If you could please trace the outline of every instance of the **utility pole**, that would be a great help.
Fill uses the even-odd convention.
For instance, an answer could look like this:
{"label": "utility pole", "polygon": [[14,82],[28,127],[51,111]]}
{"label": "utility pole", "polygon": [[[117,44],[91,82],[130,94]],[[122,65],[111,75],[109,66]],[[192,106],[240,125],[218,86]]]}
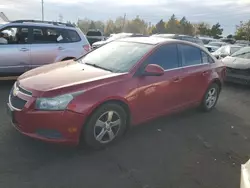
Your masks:
{"label": "utility pole", "polygon": [[42,21],[44,21],[44,0],[41,0],[42,6]]}
{"label": "utility pole", "polygon": [[123,18],[123,22],[122,31],[124,32],[125,23],[126,19],[126,13],[125,13]]}

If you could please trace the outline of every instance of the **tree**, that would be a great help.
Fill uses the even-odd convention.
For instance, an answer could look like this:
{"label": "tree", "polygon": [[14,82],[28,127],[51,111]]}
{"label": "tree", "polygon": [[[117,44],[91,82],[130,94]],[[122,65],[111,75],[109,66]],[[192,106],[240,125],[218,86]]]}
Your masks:
{"label": "tree", "polygon": [[115,24],[114,24],[113,20],[108,20],[105,25],[104,33],[107,37],[108,36],[113,33],[114,33]]}
{"label": "tree", "polygon": [[222,26],[218,23],[214,24],[216,25],[213,25],[210,31],[210,35],[217,38],[222,34],[223,30],[221,27]]}
{"label": "tree", "polygon": [[180,24],[178,20],[177,19],[174,14],[173,14],[169,20],[166,25],[166,33],[170,33],[179,34],[180,32]]}
{"label": "tree", "polygon": [[147,23],[142,19],[138,18],[140,17],[138,15],[136,18],[130,21],[128,21],[124,30],[125,30],[125,32],[133,33],[137,33],[146,34],[148,33],[147,29],[148,27]]}
{"label": "tree", "polygon": [[192,35],[194,34],[194,28],[192,24],[187,20],[185,16],[180,20],[179,24],[180,24],[179,28],[180,26],[180,31],[179,31],[181,34]]}
{"label": "tree", "polygon": [[165,26],[165,22],[161,19],[155,26],[154,34],[155,33],[165,33],[166,29]]}
{"label": "tree", "polygon": [[250,20],[246,22],[245,23],[241,21],[240,23],[241,24],[236,26],[236,30],[235,39],[238,40],[250,40]]}
{"label": "tree", "polygon": [[92,20],[89,26],[89,29],[96,29],[95,22],[93,21]]}
{"label": "tree", "polygon": [[229,39],[233,38],[233,36],[234,35],[230,34],[226,37]]}
{"label": "tree", "polygon": [[202,35],[206,35],[210,36],[211,31],[210,28],[209,24],[205,23],[206,22],[202,22],[197,25],[198,26],[197,30],[198,28],[198,34]]}
{"label": "tree", "polygon": [[77,25],[82,31],[83,32],[86,34],[88,32],[91,21],[92,20],[90,20],[86,18],[82,20],[78,20]]}
{"label": "tree", "polygon": [[96,21],[94,22],[95,28],[95,29],[99,30],[103,32],[105,27],[105,24],[101,21]]}

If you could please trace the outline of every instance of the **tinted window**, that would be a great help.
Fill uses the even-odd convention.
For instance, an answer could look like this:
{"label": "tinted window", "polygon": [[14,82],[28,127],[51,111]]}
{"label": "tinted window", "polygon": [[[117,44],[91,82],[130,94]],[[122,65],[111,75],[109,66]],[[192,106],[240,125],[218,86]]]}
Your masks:
{"label": "tinted window", "polygon": [[89,36],[102,36],[102,33],[99,31],[88,31],[86,35]]}
{"label": "tinted window", "polygon": [[176,68],[179,66],[177,46],[174,44],[169,44],[160,47],[147,59],[147,63],[150,64],[156,64],[160,66],[164,69],[166,70],[169,69]]}
{"label": "tinted window", "polygon": [[71,42],[79,42],[81,39],[77,32],[73,30],[68,30],[67,33],[68,31],[68,35]]}
{"label": "tinted window", "polygon": [[199,48],[188,45],[186,45],[182,44],[181,46],[180,44],[180,49],[182,53],[182,62],[183,66],[197,65],[202,63],[201,52],[201,50]]}
{"label": "tinted window", "polygon": [[5,28],[1,30],[0,29],[0,34],[1,32],[3,36],[1,38],[1,44],[26,44],[28,41],[28,28],[26,27],[7,27],[9,28]]}
{"label": "tinted window", "polygon": [[66,38],[62,31],[62,30],[54,28],[49,28],[37,27],[32,29],[33,37],[33,43],[57,43],[62,42],[66,40]]}
{"label": "tinted window", "polygon": [[214,61],[208,54],[203,51],[201,52],[202,56],[202,63],[213,63]]}

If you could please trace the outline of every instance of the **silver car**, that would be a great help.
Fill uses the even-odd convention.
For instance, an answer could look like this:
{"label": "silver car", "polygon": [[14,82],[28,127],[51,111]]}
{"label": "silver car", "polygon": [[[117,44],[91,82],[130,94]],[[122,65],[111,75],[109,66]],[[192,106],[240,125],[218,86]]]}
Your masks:
{"label": "silver car", "polygon": [[85,54],[92,49],[86,37],[81,31],[81,30],[75,27],[71,24],[66,24],[58,22],[48,22],[29,20],[20,20],[18,21],[14,21],[0,26],[0,31],[2,38],[0,41],[5,41],[5,43],[0,43],[0,76],[10,76],[19,75],[33,68],[52,63],[72,59],[77,58]]}

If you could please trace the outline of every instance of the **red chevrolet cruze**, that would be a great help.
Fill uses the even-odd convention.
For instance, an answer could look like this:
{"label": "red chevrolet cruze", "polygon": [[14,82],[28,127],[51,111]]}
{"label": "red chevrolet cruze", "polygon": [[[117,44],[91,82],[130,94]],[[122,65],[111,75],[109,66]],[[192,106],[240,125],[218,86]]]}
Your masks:
{"label": "red chevrolet cruze", "polygon": [[29,71],[20,76],[10,92],[8,104],[8,110],[13,124],[16,129],[25,135],[48,142],[77,145],[82,137],[88,146],[98,148],[106,145],[121,137],[129,126],[141,123],[160,116],[191,107],[200,106],[204,111],[209,111],[216,105],[222,85],[225,70],[223,65],[208,53],[206,49],[192,43],[169,39],[140,37],[123,39],[109,43],[93,51],[78,59],[48,65]]}

